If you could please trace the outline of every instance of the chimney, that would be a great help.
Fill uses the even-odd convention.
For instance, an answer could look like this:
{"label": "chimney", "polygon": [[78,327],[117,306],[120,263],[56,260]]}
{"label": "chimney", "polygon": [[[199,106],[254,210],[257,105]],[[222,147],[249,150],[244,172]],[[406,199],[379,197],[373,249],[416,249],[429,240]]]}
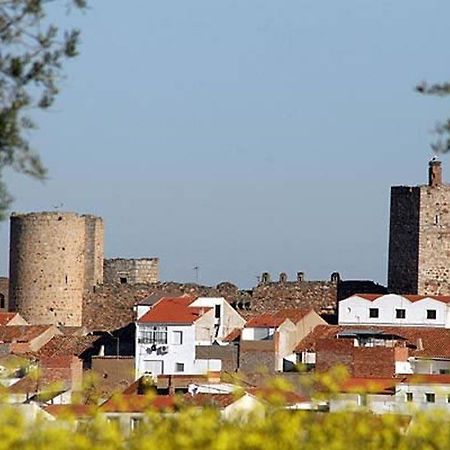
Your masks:
{"label": "chimney", "polygon": [[416,342],[416,350],[419,351],[423,351],[424,349],[423,342],[422,338],[418,338]]}
{"label": "chimney", "polygon": [[436,156],[429,162],[429,186],[437,186],[442,185],[442,168],[441,161],[437,160]]}

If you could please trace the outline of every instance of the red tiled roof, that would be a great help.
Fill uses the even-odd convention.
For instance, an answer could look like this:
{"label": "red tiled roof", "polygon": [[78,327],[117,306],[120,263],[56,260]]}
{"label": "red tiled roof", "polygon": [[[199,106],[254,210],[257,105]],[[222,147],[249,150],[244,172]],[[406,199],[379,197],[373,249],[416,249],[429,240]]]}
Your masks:
{"label": "red tiled roof", "polygon": [[153,397],[149,397],[144,395],[136,395],[132,394],[124,395],[122,395],[111,398],[101,405],[100,409],[104,412],[144,412],[150,409],[164,410],[169,409],[173,409],[175,406],[175,396],[167,395],[162,395]]}
{"label": "red tiled roof", "polygon": [[222,340],[225,342],[232,342],[239,338],[241,334],[241,329],[237,328],[235,328]]}
{"label": "red tiled roof", "polygon": [[56,335],[37,352],[38,357],[44,356],[49,357],[70,355],[79,356],[92,347],[96,341],[100,339],[100,336],[70,336]]}
{"label": "red tiled roof", "polygon": [[[443,302],[444,303],[450,303],[450,296],[434,295],[429,295],[425,296],[419,295],[403,295],[397,294],[404,298],[405,298],[411,302],[416,302],[428,298]],[[354,294],[354,296],[360,297],[364,299],[369,301],[373,301],[390,294]]]}
{"label": "red tiled roof", "polygon": [[268,387],[257,387],[248,389],[247,388],[247,392],[262,400],[266,400],[274,402],[280,402],[286,405],[293,405],[301,403],[308,401],[308,398],[306,396],[296,392],[288,390],[284,390]]}
{"label": "red tiled roof", "polygon": [[24,343],[29,342],[42,334],[49,329],[52,325],[20,325],[8,326],[4,325],[0,327],[0,343]]}
{"label": "red tiled roof", "polygon": [[8,324],[12,319],[18,315],[17,313],[13,312],[0,312],[0,326],[4,326]]}
{"label": "red tiled roof", "polygon": [[12,394],[34,394],[46,391],[57,392],[63,392],[69,389],[70,380],[67,379],[68,376],[67,371],[55,369],[51,370],[47,370],[38,377],[28,375],[16,382],[8,388],[8,392]]}
{"label": "red tiled roof", "polygon": [[365,330],[382,331],[386,334],[396,335],[405,339],[407,345],[410,349],[410,354],[417,357],[444,358],[450,358],[450,329],[443,328],[395,326],[348,326],[326,325],[317,325],[311,333],[306,336],[297,346],[295,352],[310,351],[315,352],[316,343],[320,340],[325,339],[336,338],[336,335],[344,330],[348,331],[357,330]]}
{"label": "red tiled roof", "polygon": [[60,417],[73,417],[77,418],[86,417],[91,415],[96,411],[96,406],[91,405],[77,404],[56,404],[52,405],[47,405],[44,409],[46,412],[57,418]]}
{"label": "red tiled roof", "polygon": [[189,405],[204,407],[208,406],[218,408],[224,408],[230,405],[235,402],[239,398],[232,394],[215,394],[203,393],[199,393],[194,395],[186,394],[183,396],[183,400]]}
{"label": "red tiled roof", "polygon": [[312,309],[314,308],[290,308],[288,309],[284,309],[279,311],[274,314],[276,317],[287,318],[289,319],[295,324],[301,320],[307,315],[314,310]]}
{"label": "red tiled roof", "polygon": [[191,307],[190,304],[194,301],[194,297],[185,296],[180,297],[170,298],[165,297],[160,300],[145,314],[137,321],[141,323],[170,324],[191,324],[212,308],[198,307]]}
{"label": "red tiled roof", "polygon": [[41,357],[39,361],[41,367],[50,368],[70,368],[76,357],[75,357],[71,355],[69,356],[59,356],[45,357]]}
{"label": "red tiled roof", "polygon": [[416,384],[450,384],[450,375],[446,374],[415,374],[406,377],[401,381],[405,383]]}
{"label": "red tiled roof", "polygon": [[366,378],[352,377],[344,380],[340,388],[340,392],[361,392],[383,394],[395,394],[395,384],[401,380],[390,378]]}
{"label": "red tiled roof", "polygon": [[263,314],[255,316],[248,320],[244,327],[247,328],[275,328],[281,325],[286,319],[286,317],[280,317],[275,314],[271,314],[267,313],[268,314]]}

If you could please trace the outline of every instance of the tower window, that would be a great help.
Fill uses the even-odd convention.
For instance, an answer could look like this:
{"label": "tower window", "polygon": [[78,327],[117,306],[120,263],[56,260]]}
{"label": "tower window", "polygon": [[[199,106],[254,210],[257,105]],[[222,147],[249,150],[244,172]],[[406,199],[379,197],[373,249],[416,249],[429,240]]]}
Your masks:
{"label": "tower window", "polygon": [[127,278],[125,277],[120,277],[119,282],[120,280],[120,284],[127,284]]}
{"label": "tower window", "polygon": [[5,296],[4,294],[0,294],[0,308],[4,309],[6,305],[5,304]]}
{"label": "tower window", "polygon": [[440,221],[440,217],[438,213],[436,216],[435,214],[434,223],[435,225],[439,225]]}
{"label": "tower window", "polygon": [[436,319],[436,310],[429,310],[431,309],[427,310],[427,319],[431,319],[432,320]]}
{"label": "tower window", "polygon": [[379,309],[377,308],[370,308],[369,311],[369,317],[372,318],[378,318],[379,316]]}
{"label": "tower window", "polygon": [[406,317],[406,310],[404,309],[396,309],[396,318],[399,319],[405,319]]}

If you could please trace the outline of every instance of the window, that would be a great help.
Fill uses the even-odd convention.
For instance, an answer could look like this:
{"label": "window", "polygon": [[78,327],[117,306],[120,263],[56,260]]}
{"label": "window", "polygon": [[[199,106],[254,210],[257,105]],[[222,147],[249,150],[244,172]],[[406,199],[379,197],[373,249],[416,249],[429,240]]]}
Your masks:
{"label": "window", "polygon": [[6,305],[5,304],[5,296],[4,294],[0,294],[0,308],[4,309]]}
{"label": "window", "polygon": [[450,403],[450,394],[447,394],[447,403]]}
{"label": "window", "polygon": [[396,309],[396,318],[399,319],[405,319],[406,317],[406,310],[404,309]]}
{"label": "window", "polygon": [[132,417],[131,420],[131,430],[134,431],[136,430],[142,425],[143,419],[142,417]]}
{"label": "window", "polygon": [[439,369],[439,374],[450,374],[450,369]]}
{"label": "window", "polygon": [[184,372],[184,363],[175,363],[175,372]]}
{"label": "window", "polygon": [[379,316],[379,309],[377,308],[370,308],[369,311],[369,317],[372,318],[378,318]]}
{"label": "window", "polygon": [[221,314],[221,305],[215,305],[215,318],[220,318]]}
{"label": "window", "polygon": [[435,394],[433,393],[425,393],[425,399],[427,403],[435,403]]}
{"label": "window", "polygon": [[173,344],[176,345],[182,345],[183,341],[183,332],[181,331],[173,331]]}
{"label": "window", "polygon": [[142,327],[139,333],[138,342],[144,344],[167,344],[167,327],[163,326],[155,326],[151,327]]}
{"label": "window", "polygon": [[427,310],[427,319],[431,319],[432,320],[436,319],[436,310]]}
{"label": "window", "polygon": [[407,392],[406,395],[406,401],[408,402],[412,402],[413,400],[413,393],[411,392]]}
{"label": "window", "polygon": [[127,278],[125,277],[121,277],[119,278],[120,284],[127,284]]}
{"label": "window", "polygon": [[109,424],[118,429],[120,428],[120,417],[114,416],[110,417],[108,417],[107,420]]}

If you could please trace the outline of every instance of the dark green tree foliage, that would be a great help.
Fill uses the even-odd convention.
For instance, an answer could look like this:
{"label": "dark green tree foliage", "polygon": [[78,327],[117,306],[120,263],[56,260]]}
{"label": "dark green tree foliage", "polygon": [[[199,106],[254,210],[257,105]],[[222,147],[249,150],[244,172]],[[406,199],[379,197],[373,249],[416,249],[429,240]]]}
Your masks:
{"label": "dark green tree foliage", "polygon": [[[47,13],[52,4],[63,0],[0,0],[0,219],[3,219],[12,199],[2,179],[5,167],[39,179],[45,179],[46,171],[39,156],[30,146],[28,136],[36,126],[30,116],[33,110],[49,108],[54,102],[62,76],[62,65],[65,60],[76,56],[79,39],[78,29],[60,30],[55,24],[49,23]],[[67,0],[69,9],[73,7],[80,9],[86,8],[86,0]]]}
{"label": "dark green tree foliage", "polygon": [[[432,150],[437,154],[450,152],[450,119],[445,120],[447,121],[437,124],[437,125],[434,131],[438,137],[436,141],[431,144]],[[426,82],[424,82],[416,86],[416,91],[422,94],[426,95],[430,95],[442,97],[445,96],[450,95],[450,83],[446,82],[445,83],[428,85]]]}

